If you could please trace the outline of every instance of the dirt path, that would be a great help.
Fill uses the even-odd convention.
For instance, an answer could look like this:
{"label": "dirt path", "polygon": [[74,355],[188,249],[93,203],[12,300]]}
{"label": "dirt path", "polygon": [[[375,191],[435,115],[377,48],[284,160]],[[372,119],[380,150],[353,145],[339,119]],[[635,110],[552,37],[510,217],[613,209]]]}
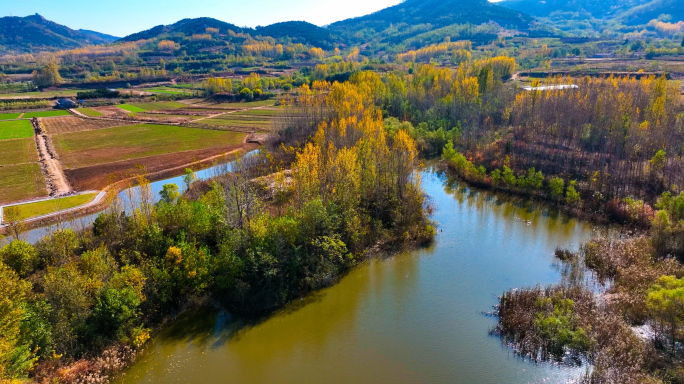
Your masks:
{"label": "dirt path", "polygon": [[47,189],[51,197],[58,197],[67,195],[73,192],[64,173],[60,162],[52,145],[51,139],[43,130],[37,118],[31,120],[36,135],[35,139],[39,155],[39,161],[45,177]]}
{"label": "dirt path", "polygon": [[204,120],[213,118],[231,113],[235,113],[233,112],[225,112],[221,113],[204,117],[202,118],[191,121],[193,123],[195,122]]}
{"label": "dirt path", "polygon": [[88,116],[75,109],[69,109],[69,112],[75,115],[83,118],[87,118]]}

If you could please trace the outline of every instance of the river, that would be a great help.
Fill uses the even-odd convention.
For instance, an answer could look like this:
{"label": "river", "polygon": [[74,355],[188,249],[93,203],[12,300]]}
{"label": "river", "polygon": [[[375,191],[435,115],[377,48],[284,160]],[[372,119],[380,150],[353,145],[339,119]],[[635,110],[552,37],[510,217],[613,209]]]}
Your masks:
{"label": "river", "polygon": [[[99,213],[88,215],[66,220],[58,224],[36,228],[21,234],[21,239],[30,243],[35,243],[56,230],[58,228],[72,228],[77,231],[82,230],[92,225]],[[160,197],[159,193],[165,184],[176,184],[181,192],[185,192],[185,184],[182,175],[170,178],[156,181],[150,183],[150,187],[152,194],[152,202],[155,203],[159,201]],[[205,180],[226,172],[230,172],[233,168],[235,161],[225,163],[213,166],[194,172],[195,180]],[[131,198],[136,199],[136,194],[140,189],[136,186],[126,189],[118,193],[117,197],[121,207],[128,213],[131,213],[133,206],[137,206],[137,202],[130,203]],[[245,154],[242,159],[248,158],[258,154],[258,149]],[[0,246],[12,240],[8,237],[4,239],[0,239]]]}
{"label": "river", "polygon": [[296,301],[269,317],[256,320],[210,311],[188,314],[155,336],[138,363],[125,372],[117,384],[168,383],[462,383],[495,384],[562,383],[580,375],[585,369],[533,363],[521,359],[488,332],[496,323],[496,319],[485,315],[497,302],[497,296],[511,288],[558,282],[562,276],[552,254],[557,246],[576,248],[594,235],[597,229],[532,203],[521,203],[487,192],[473,190],[430,171],[423,174],[423,185],[436,209],[433,218],[439,224],[438,237],[430,248],[407,252],[390,258],[370,260],[352,271],[337,284]]}

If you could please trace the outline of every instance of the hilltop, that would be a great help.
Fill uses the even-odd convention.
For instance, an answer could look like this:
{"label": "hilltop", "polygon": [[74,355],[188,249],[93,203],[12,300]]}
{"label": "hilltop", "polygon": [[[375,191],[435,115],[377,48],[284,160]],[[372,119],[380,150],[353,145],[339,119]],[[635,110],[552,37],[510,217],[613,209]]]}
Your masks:
{"label": "hilltop", "polygon": [[507,0],[498,4],[514,10],[526,12],[536,17],[548,17],[565,15],[565,17],[581,17],[585,19],[589,17],[596,19],[611,20],[627,25],[639,25],[646,24],[650,21],[664,16],[666,20],[675,22],[684,21],[684,0],[606,0],[602,1],[588,0]]}
{"label": "hilltop", "polygon": [[217,29],[219,34],[227,35],[231,32],[247,34],[254,36],[260,35],[266,37],[271,37],[277,40],[287,39],[295,43],[309,44],[326,48],[330,47],[340,39],[328,30],[307,22],[299,21],[282,22],[267,26],[252,28],[245,28],[215,19],[203,17],[204,18],[184,19],[170,25],[161,25],[125,37],[119,40],[125,42],[156,38],[177,33],[189,36],[206,33],[207,28]]}
{"label": "hilltop", "polygon": [[501,26],[516,29],[529,29],[534,21],[532,17],[524,13],[494,4],[484,0],[408,0],[399,4],[365,16],[349,19],[334,23],[329,26],[330,30],[338,33],[353,40],[363,40],[371,36],[384,35],[385,39],[391,38],[396,42],[396,37],[406,38],[453,25],[479,25],[493,22]]}
{"label": "hilltop", "polygon": [[119,38],[113,36],[86,30],[75,30],[46,19],[39,14],[23,17],[0,17],[0,51],[7,50],[26,52],[33,52],[41,50],[51,50],[75,48],[84,46],[111,43]]}

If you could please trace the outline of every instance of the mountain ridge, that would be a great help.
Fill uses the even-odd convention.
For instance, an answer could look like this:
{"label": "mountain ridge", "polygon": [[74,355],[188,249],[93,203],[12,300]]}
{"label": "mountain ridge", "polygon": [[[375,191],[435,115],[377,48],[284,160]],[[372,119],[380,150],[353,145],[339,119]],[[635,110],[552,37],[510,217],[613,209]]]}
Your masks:
{"label": "mountain ridge", "polygon": [[97,32],[85,30],[76,30],[46,19],[38,14],[23,17],[9,16],[0,18],[0,46],[8,50],[25,51],[68,49],[91,45],[111,43],[119,38],[113,36]]}

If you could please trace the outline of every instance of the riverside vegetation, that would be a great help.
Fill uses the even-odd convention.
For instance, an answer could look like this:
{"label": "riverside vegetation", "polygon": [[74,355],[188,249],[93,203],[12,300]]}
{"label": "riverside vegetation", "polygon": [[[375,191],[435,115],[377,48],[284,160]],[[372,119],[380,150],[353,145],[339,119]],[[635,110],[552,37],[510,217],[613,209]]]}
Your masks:
{"label": "riverside vegetation", "polygon": [[[181,196],[175,184],[165,186],[160,203],[152,205],[149,185],[141,175],[134,213],[126,215],[118,203],[97,218],[92,229],[81,232],[61,228],[34,246],[17,239],[1,249],[2,342],[0,346],[0,376],[4,379],[22,378],[29,374],[34,381],[93,382],[106,379],[135,355],[134,349],[150,338],[150,329],[171,315],[196,303],[216,302],[234,311],[245,313],[271,311],[294,298],[334,282],[345,271],[368,256],[370,247],[428,242],[434,235],[416,168],[418,159],[414,142],[405,131],[386,134],[381,113],[375,108],[366,83],[327,84],[327,95],[307,103],[308,107],[322,113],[312,117],[321,124],[288,127],[288,132],[307,129],[314,133],[311,140],[303,141],[299,149],[281,143],[285,151],[244,160],[233,173],[224,174],[207,183],[192,183],[192,172],[187,173],[188,192]],[[274,158],[290,159],[291,178],[277,168],[282,163]],[[103,353],[110,358],[95,358]]]}
{"label": "riverside vegetation", "polygon": [[[545,200],[577,214],[624,223],[642,231],[638,237],[594,240],[576,254],[558,251],[576,278],[560,286],[511,291],[501,297],[499,334],[521,353],[542,360],[590,361],[595,369],[584,380],[596,383],[684,382],[681,359],[682,313],[684,207],[684,110],[677,84],[659,73],[677,65],[643,58],[672,57],[682,53],[681,36],[662,31],[679,25],[669,24],[626,36],[612,31],[606,41],[569,42],[541,28],[527,31],[541,38],[496,36],[502,29],[493,24],[422,26],[405,19],[403,9],[433,9],[428,2],[409,1],[378,15],[387,18],[375,28],[356,33],[352,22],[337,23],[338,37],[309,24],[301,38],[262,34],[210,19],[189,19],[132,35],[115,44],[0,57],[0,70],[11,75],[28,75],[34,82],[1,86],[2,94],[25,96],[40,88],[47,98],[52,87],[81,84],[97,90],[72,91],[95,107],[133,99],[133,90],[145,92],[144,83],[174,82],[157,95],[139,97],[154,102],[203,95],[211,102],[282,98],[283,111],[275,120],[277,135],[259,156],[241,161],[235,172],[193,184],[191,171],[187,176],[188,191],[183,194],[170,184],[163,189],[161,202],[152,205],[149,184],[142,175],[128,215],[119,203],[100,215],[92,228],[79,233],[64,227],[34,245],[16,239],[0,250],[0,379],[67,383],[105,381],[131,361],[156,327],[188,307],[214,305],[242,313],[269,312],[302,295],[332,283],[375,250],[427,242],[435,235],[416,169],[420,158],[441,158],[444,168],[473,184]],[[634,62],[606,64],[605,72],[579,71],[580,76],[547,76],[554,59],[565,69],[598,52]],[[610,286],[601,301],[578,282],[584,265]],[[46,100],[0,102],[0,110],[41,109],[51,104]],[[524,28],[531,19],[488,4],[486,9]],[[630,327],[648,324],[655,332],[654,340],[640,341]],[[534,70],[546,80],[527,79],[528,90],[517,79],[519,69]],[[264,27],[274,33],[292,29],[282,25]]]}

